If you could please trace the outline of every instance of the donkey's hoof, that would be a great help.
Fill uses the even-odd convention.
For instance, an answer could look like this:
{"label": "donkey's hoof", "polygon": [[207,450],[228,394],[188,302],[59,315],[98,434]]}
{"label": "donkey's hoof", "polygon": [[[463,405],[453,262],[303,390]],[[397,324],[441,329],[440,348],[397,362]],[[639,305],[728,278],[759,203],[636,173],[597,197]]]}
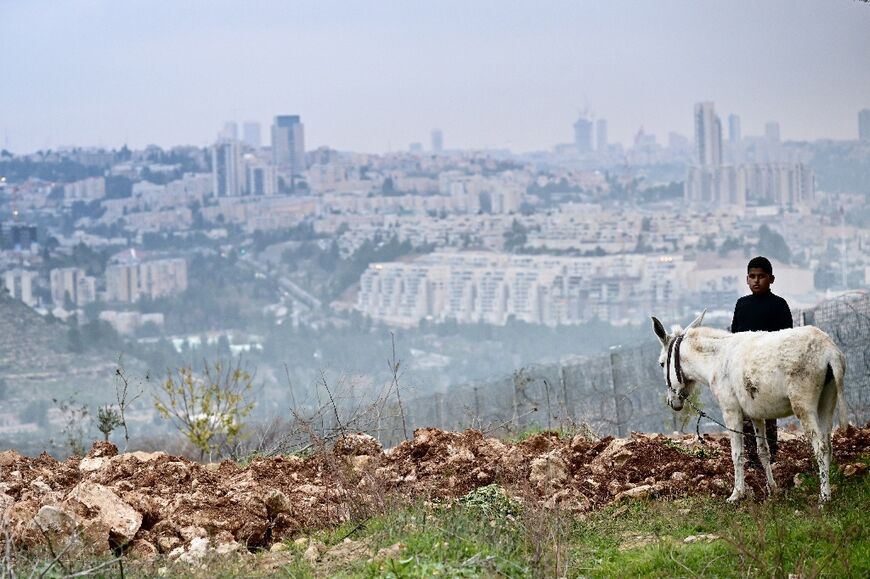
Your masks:
{"label": "donkey's hoof", "polygon": [[726,502],[731,504],[735,504],[739,502],[743,497],[743,494],[736,491],[734,491],[729,498],[726,499]]}

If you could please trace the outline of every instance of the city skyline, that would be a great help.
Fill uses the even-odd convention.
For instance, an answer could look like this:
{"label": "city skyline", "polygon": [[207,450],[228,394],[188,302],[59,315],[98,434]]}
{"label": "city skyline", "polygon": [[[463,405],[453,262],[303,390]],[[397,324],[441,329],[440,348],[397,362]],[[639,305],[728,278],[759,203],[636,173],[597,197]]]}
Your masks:
{"label": "city skyline", "polygon": [[256,11],[228,2],[157,3],[96,1],[72,6],[39,1],[1,7],[0,31],[9,47],[0,57],[6,80],[0,96],[0,147],[19,153],[66,146],[210,145],[224,121],[255,121],[268,128],[273,116],[289,110],[306,120],[306,149],[322,146],[373,153],[406,150],[411,142],[426,142],[434,126],[442,130],[446,148],[508,148],[515,151],[546,150],[573,140],[572,125],[584,110],[607,120],[608,142],[628,144],[641,126],[664,143],[670,130],[687,136],[693,133],[692,108],[696,102],[713,101],[720,116],[740,115],[743,136],[763,135],[767,122],[779,122],[782,140],[858,139],[857,112],[870,106],[870,8],[861,2],[772,2],[759,6],[744,2],[713,7],[675,1],[648,6],[545,3],[535,7],[486,3],[462,6],[463,19],[452,19],[459,5],[408,6],[387,1],[348,6],[336,3],[258,3]]}

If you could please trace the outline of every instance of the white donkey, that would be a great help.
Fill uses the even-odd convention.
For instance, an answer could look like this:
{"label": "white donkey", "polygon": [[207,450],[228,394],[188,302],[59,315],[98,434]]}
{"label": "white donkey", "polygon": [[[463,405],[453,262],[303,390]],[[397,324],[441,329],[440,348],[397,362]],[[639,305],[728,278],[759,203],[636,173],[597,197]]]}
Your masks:
{"label": "white donkey", "polygon": [[655,333],[662,345],[659,361],[664,370],[668,391],[668,404],[679,412],[697,383],[708,385],[719,404],[729,433],[734,472],[734,489],[727,502],[739,501],[745,493],[743,457],[743,416],[752,419],[758,442],[758,453],[766,475],[769,492],[775,489],[763,419],[797,416],[812,446],[819,468],[821,503],[830,499],[829,471],[832,455],[831,436],[834,410],[839,397],[841,427],[847,424],[843,393],[845,357],[828,335],[816,327],[808,326],[774,332],[747,332],[732,334],[722,330],[700,327],[705,311],[684,331],[677,328],[669,335],[658,318],[652,318]]}

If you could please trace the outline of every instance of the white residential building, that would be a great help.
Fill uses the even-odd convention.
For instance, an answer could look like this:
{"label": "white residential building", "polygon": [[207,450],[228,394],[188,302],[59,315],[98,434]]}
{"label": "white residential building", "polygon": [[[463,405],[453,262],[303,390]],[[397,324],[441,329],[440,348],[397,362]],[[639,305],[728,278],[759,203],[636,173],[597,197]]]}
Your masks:
{"label": "white residential building", "polygon": [[74,306],[81,306],[96,300],[96,282],[95,278],[85,275],[85,270],[78,268],[57,268],[50,271],[50,289],[53,303],[61,308],[66,303],[67,295]]}
{"label": "white residential building", "polygon": [[179,293],[187,289],[187,262],[182,258],[173,258],[142,261],[132,258],[119,263],[109,265],[106,270],[106,277],[107,301],[130,303],[137,301],[144,296],[152,299]]}
{"label": "white residential building", "polygon": [[37,306],[37,302],[33,294],[33,285],[38,273],[30,270],[18,269],[4,271],[2,278],[3,285],[12,297],[21,301],[31,307]]}
{"label": "white residential building", "polygon": [[436,252],[409,263],[399,262],[372,264],[363,275],[356,308],[373,319],[400,326],[414,326],[424,320],[505,325],[510,319],[549,326],[584,323],[596,318],[620,323],[646,314],[654,308],[658,311],[668,311],[675,307],[672,297],[684,279],[687,268],[681,257],[655,257],[635,254],[599,257],[561,257],[542,255],[516,255],[480,252]]}
{"label": "white residential building", "polygon": [[247,195],[260,196],[274,196],[278,191],[278,187],[277,174],[274,166],[254,160],[246,162],[246,171],[245,192]]}
{"label": "white residential building", "polygon": [[64,205],[71,206],[75,201],[90,202],[101,199],[106,195],[105,181],[105,177],[92,177],[64,185]]}
{"label": "white residential building", "polygon": [[722,206],[745,207],[750,204],[759,205],[771,205],[786,208],[804,207],[815,201],[815,175],[811,168],[803,164],[761,163],[732,166],[696,166],[688,168],[684,191],[684,199],[690,203]]}

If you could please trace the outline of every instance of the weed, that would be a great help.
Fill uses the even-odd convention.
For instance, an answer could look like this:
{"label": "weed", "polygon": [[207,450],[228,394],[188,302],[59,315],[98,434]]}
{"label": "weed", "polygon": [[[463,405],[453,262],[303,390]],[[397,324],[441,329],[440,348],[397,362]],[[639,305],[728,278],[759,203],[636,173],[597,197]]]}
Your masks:
{"label": "weed", "polygon": [[491,484],[473,490],[458,500],[460,504],[472,510],[476,509],[480,511],[483,516],[490,518],[505,518],[511,516],[519,516],[521,513],[521,506],[519,502],[509,497],[501,486],[495,484]]}
{"label": "weed", "polygon": [[664,438],[663,443],[666,446],[672,448],[685,455],[701,459],[710,458],[710,454],[708,450],[701,446],[696,446],[690,447],[672,439],[668,438]]}

